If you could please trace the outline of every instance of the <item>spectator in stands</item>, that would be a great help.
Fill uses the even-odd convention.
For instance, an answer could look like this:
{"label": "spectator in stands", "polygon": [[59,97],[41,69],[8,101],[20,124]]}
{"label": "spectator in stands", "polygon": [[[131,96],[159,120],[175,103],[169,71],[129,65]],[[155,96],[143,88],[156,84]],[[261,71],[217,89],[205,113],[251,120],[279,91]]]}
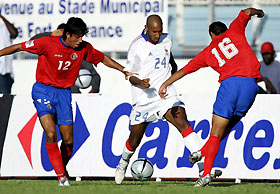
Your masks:
{"label": "spectator in stands", "polygon": [[[11,89],[14,82],[13,68],[12,63],[13,57],[14,56],[10,55],[9,56],[1,57],[0,60],[0,93],[3,94],[9,94],[11,93]],[[18,32],[17,28],[13,27],[15,26],[9,22],[4,16],[0,14],[0,49],[4,48],[11,45],[12,43],[12,39],[14,39],[18,36]]]}
{"label": "spectator in stands", "polygon": [[275,60],[279,61],[280,63],[280,52],[276,52],[275,55]]}
{"label": "spectator in stands", "polygon": [[270,42],[266,42],[262,44],[261,49],[261,53],[263,60],[260,62],[261,66],[260,70],[261,74],[261,81],[264,81],[267,91],[267,93],[273,94],[280,93],[280,62],[277,60],[275,60],[275,52],[273,44]]}
{"label": "spectator in stands", "polygon": [[[99,93],[100,89],[100,84],[101,78],[100,76],[95,69],[92,64],[84,60],[83,61],[81,67],[81,69],[85,69],[89,70],[92,75],[91,86],[91,91],[90,89],[89,93]],[[31,38],[31,40],[39,38],[46,36],[61,36],[63,33],[65,27],[65,23],[61,23],[54,32],[45,32],[37,34]],[[74,84],[71,88],[71,92],[74,93],[81,93],[80,89],[76,86]]]}

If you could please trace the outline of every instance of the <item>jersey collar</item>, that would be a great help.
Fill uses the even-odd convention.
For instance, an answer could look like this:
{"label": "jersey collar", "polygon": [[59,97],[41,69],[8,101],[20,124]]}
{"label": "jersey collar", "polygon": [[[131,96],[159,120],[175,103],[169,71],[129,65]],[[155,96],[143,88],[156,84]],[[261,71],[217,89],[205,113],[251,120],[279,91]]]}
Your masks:
{"label": "jersey collar", "polygon": [[145,29],[144,29],[141,34],[141,35],[145,40],[146,42],[150,42],[150,43],[155,45],[155,44],[149,41],[149,40],[145,34],[146,30],[145,32]]}
{"label": "jersey collar", "polygon": [[63,46],[64,46],[68,48],[72,48],[71,47],[66,45],[63,41],[62,38],[62,36],[59,36],[59,39]]}

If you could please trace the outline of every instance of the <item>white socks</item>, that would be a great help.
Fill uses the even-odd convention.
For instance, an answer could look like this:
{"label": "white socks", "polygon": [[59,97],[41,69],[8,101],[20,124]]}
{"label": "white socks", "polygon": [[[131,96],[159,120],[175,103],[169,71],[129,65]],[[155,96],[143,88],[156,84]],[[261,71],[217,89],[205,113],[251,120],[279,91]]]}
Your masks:
{"label": "white socks", "polygon": [[120,161],[120,163],[127,163],[128,164],[130,159],[134,153],[134,151],[129,151],[126,146],[125,144],[122,155],[122,157]]}
{"label": "white socks", "polygon": [[[191,133],[185,137],[183,139],[185,146],[189,149],[191,153],[195,152],[201,149],[202,148],[202,144],[201,141],[198,136],[195,132],[193,132]],[[198,162],[197,163],[199,169],[199,173],[200,172],[204,170],[204,158],[202,158],[202,160]]]}

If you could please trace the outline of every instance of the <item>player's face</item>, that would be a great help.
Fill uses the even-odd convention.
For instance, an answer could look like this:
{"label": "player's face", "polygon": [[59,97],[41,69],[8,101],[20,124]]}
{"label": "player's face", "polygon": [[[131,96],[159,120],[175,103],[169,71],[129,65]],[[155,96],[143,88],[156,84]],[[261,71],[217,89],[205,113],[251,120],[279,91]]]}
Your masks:
{"label": "player's face", "polygon": [[154,43],[152,44],[157,44],[159,41],[160,37],[162,34],[162,25],[156,22],[153,23],[148,26],[145,26],[146,31],[146,35],[150,42]]}
{"label": "player's face", "polygon": [[274,54],[270,53],[264,53],[263,55],[262,53],[263,61],[264,61],[266,65],[270,65],[274,60]]}
{"label": "player's face", "polygon": [[69,46],[73,48],[75,48],[79,47],[79,46],[82,41],[82,39],[83,35],[79,34],[71,34],[73,35],[67,34],[67,46]]}

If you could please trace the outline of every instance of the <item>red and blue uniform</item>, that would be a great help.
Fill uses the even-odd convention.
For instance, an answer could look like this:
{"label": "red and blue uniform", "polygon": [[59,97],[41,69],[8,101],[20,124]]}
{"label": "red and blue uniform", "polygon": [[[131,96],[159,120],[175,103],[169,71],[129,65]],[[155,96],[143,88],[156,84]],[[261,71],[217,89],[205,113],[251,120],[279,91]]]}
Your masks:
{"label": "red and blue uniform", "polygon": [[83,60],[87,61],[94,64],[95,66],[104,59],[104,54],[101,52],[93,48],[92,45],[87,42],[83,41],[78,48],[74,49],[65,45],[62,40],[62,37],[52,36],[47,37],[43,37],[38,39],[28,41],[21,44],[23,50],[38,55],[38,61],[36,73],[36,81],[43,84],[48,85],[55,87],[66,88],[71,87],[74,83],[77,77]]}
{"label": "red and blue uniform", "polygon": [[67,47],[62,40],[62,37],[50,36],[28,41],[21,43],[22,49],[24,51],[38,55],[38,62],[36,72],[36,82],[33,87],[32,92],[32,97],[39,116],[40,117],[46,114],[52,114],[55,116],[57,124],[62,125],[70,125],[73,123],[72,119],[71,92],[70,88],[74,83],[77,77],[83,60],[85,60],[95,65],[95,66],[104,59],[104,54],[94,48],[90,43],[83,41],[78,48]]}
{"label": "red and blue uniform", "polygon": [[219,79],[221,83],[214,106],[214,114],[230,119],[233,115],[244,116],[253,103],[258,90],[256,79],[260,79],[260,64],[247,41],[245,35],[245,29],[251,17],[245,14],[242,10],[236,19],[231,24],[228,30],[213,39],[209,46],[207,47],[185,66],[183,68],[186,74],[191,73],[201,68],[210,66],[212,68],[220,74]]}

